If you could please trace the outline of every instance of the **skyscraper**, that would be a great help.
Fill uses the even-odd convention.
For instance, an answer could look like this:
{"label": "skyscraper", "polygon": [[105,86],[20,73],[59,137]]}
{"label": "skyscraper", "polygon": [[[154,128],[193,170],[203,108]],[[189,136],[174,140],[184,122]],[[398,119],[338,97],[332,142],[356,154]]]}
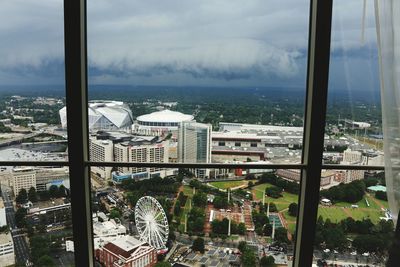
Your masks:
{"label": "skyscraper", "polygon": [[[204,124],[195,122],[182,122],[179,127],[178,136],[178,158],[179,162],[184,163],[211,163],[211,136],[212,126],[208,124]],[[208,175],[207,170],[203,169],[196,169],[195,175],[200,178],[203,178]]]}

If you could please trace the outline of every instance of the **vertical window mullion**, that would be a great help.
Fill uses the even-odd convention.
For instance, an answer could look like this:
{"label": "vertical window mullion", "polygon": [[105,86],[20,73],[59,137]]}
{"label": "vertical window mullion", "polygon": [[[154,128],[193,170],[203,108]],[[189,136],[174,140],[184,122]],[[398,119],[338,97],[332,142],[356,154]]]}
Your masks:
{"label": "vertical window mullion", "polygon": [[332,8],[332,0],[311,0],[310,13],[309,39],[307,85],[307,93],[306,98],[303,155],[303,163],[305,167],[302,171],[302,175],[300,188],[298,222],[296,229],[296,243],[294,255],[294,266],[311,266],[313,257],[313,246],[315,234],[319,199],[320,181],[324,140],[325,122],[328,89],[329,67],[331,32]]}
{"label": "vertical window mullion", "polygon": [[85,165],[88,160],[88,138],[87,109],[87,71],[86,26],[86,0],[64,0],[64,27],[65,49],[65,68],[66,90],[67,121],[69,162],[73,231],[75,258],[75,266],[94,266],[91,214],[90,203],[90,180],[88,167]]}

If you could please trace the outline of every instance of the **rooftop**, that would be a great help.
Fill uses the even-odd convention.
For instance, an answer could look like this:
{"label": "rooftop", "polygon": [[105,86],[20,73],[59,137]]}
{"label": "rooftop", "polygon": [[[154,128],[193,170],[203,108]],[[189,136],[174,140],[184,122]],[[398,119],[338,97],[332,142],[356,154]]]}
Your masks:
{"label": "rooftop", "polygon": [[173,122],[177,123],[185,121],[192,121],[195,117],[191,115],[184,114],[180,112],[172,111],[167,109],[165,110],[159,111],[144,115],[138,117],[137,119],[138,121],[153,122]]}

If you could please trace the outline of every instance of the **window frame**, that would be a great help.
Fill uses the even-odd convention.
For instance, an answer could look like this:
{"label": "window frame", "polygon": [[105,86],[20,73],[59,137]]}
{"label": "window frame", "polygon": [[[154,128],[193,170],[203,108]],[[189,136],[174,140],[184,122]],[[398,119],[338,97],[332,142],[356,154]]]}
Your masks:
{"label": "window frame", "polygon": [[[363,166],[323,164],[322,159],[324,140],[329,71],[332,13],[333,0],[310,0],[309,36],[305,110],[304,120],[302,164],[219,164],[211,163],[207,164],[165,163],[134,163],[112,162],[95,162],[89,160],[88,108],[87,53],[86,0],[64,0],[64,32],[65,54],[65,69],[68,145],[68,161],[0,161],[0,166],[68,166],[70,174],[71,198],[75,262],[75,266],[95,266],[95,255],[93,243],[92,215],[91,210],[91,185],[89,169],[93,166],[114,167],[145,167],[168,168],[206,168],[217,169],[242,168],[263,169],[267,168],[280,169],[301,169],[299,204],[299,209],[296,226],[296,237],[293,266],[311,266],[313,258],[315,232],[318,208],[321,171],[325,169],[384,170],[384,166]],[[400,224],[397,222],[397,240],[400,236]]]}

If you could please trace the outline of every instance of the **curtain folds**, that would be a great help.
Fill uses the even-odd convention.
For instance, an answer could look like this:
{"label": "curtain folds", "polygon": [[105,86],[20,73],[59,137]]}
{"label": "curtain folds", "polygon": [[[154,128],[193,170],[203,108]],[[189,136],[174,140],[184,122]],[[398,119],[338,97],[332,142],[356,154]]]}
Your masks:
{"label": "curtain folds", "polygon": [[375,0],[375,11],[378,49],[380,72],[381,94],[382,112],[384,143],[385,165],[385,175],[389,205],[390,210],[396,223],[399,215],[400,203],[400,0]]}

